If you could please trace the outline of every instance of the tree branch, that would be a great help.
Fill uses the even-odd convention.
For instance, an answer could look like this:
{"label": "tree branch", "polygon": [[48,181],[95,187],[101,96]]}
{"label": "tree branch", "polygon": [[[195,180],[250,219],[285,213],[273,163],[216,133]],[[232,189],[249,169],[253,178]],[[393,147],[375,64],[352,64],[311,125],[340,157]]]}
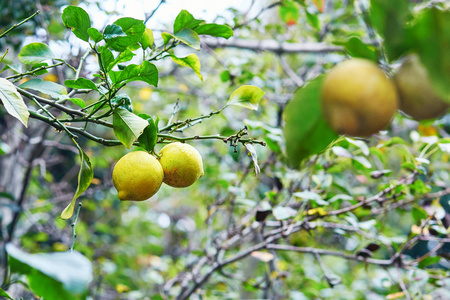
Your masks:
{"label": "tree branch", "polygon": [[226,40],[208,37],[208,38],[201,38],[202,43],[211,48],[225,48],[229,47],[249,50],[254,51],[265,51],[274,52],[279,54],[290,53],[318,53],[341,52],[345,51],[343,47],[339,46],[328,45],[324,43],[293,43],[279,42],[275,40],[247,40],[236,38]]}

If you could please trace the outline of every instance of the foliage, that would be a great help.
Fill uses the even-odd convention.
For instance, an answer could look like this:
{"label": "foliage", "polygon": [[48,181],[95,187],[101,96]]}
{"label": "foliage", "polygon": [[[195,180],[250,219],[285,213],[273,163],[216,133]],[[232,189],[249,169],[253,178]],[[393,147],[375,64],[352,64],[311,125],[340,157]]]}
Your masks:
{"label": "foliage", "polygon": [[[13,51],[2,47],[0,89],[0,207],[3,282],[0,296],[9,298],[37,295],[46,299],[150,299],[251,298],[284,299],[438,298],[448,292],[450,184],[449,172],[450,143],[448,114],[439,120],[417,122],[399,111],[388,128],[368,138],[340,136],[331,130],[323,117],[320,99],[324,75],[333,65],[351,56],[373,60],[391,76],[408,54],[417,53],[429,73],[435,91],[449,100],[449,8],[445,2],[372,0],[368,1],[282,1],[260,8],[254,1],[247,13],[232,9],[233,25],[221,24],[224,17],[209,23],[182,9],[161,31],[148,28],[147,23],[165,1],[143,20],[118,15],[102,28],[94,28],[93,16],[84,5],[64,7],[56,21],[43,12],[17,10],[14,19],[1,20],[0,45],[14,45]],[[129,151],[144,150],[155,156],[166,143],[176,141],[193,143],[203,157],[204,175],[192,186],[182,190],[163,185],[156,195],[144,202],[120,202],[111,180],[112,169],[119,158]],[[41,24],[48,36],[18,45],[13,35],[24,36],[29,24]],[[57,41],[69,49],[63,56],[50,42]],[[58,11],[57,4],[47,0],[52,10]]]}

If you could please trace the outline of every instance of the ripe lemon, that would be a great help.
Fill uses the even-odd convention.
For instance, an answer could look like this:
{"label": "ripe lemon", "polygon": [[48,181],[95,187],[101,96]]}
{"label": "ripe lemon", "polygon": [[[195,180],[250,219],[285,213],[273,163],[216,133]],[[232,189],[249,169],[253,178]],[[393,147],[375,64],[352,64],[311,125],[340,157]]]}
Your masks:
{"label": "ripe lemon", "polygon": [[204,175],[202,159],[200,154],[193,146],[178,142],[174,142],[163,147],[159,153],[159,161],[164,171],[164,183],[170,186],[179,188],[186,187],[191,185]]}
{"label": "ripe lemon", "polygon": [[420,61],[419,57],[415,54],[414,54],[407,57],[395,74],[394,78],[397,85],[400,97],[400,109],[417,121],[431,119],[444,115],[450,104],[445,103],[443,99],[439,98],[433,90],[430,81],[427,71]]}
{"label": "ripe lemon", "polygon": [[144,151],[138,151],[134,152],[131,152],[123,156],[115,165],[112,176],[113,183],[118,192],[118,196],[121,201],[125,200],[142,201],[147,199],[154,195],[159,189],[162,183],[164,175],[163,170],[158,160],[150,154]]}
{"label": "ripe lemon", "polygon": [[385,128],[390,122],[397,109],[398,103],[398,97],[395,85],[376,64],[368,60],[355,58],[345,61],[332,68],[325,78],[322,89],[322,107],[324,115],[331,128],[340,134],[345,134],[353,136],[369,136]]}

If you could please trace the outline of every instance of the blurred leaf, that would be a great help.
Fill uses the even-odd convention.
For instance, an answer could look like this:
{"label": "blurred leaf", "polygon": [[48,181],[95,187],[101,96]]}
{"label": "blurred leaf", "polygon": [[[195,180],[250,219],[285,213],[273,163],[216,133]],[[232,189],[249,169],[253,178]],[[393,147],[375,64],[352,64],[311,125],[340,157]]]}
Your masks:
{"label": "blurred leaf", "polygon": [[399,0],[395,1],[387,0],[371,0],[370,20],[373,26],[376,30],[384,39],[383,45],[386,51],[388,58],[391,63],[409,50],[412,44],[412,38],[409,29],[406,25],[411,18],[411,13],[409,7],[409,0]]}
{"label": "blurred leaf", "polygon": [[[140,41],[145,31],[145,26],[142,20],[138,20],[133,18],[127,17],[118,19],[113,25],[108,25],[105,29],[104,33],[104,37],[107,46],[116,51],[121,52],[125,51],[128,47]],[[121,28],[116,28],[119,26]]]}
{"label": "blurred leaf", "polygon": [[450,103],[450,41],[450,10],[442,10],[435,7],[428,9],[424,9],[418,16],[411,30],[414,37],[414,44],[413,48],[419,55],[421,61],[427,69],[430,77],[431,83],[437,93],[445,101]]}
{"label": "blurred leaf", "polygon": [[274,217],[278,220],[285,220],[289,218],[293,217],[297,215],[297,211],[289,207],[279,206],[278,206],[273,209],[273,213]]}
{"label": "blurred leaf", "polygon": [[203,81],[203,77],[201,74],[201,66],[200,61],[197,55],[195,54],[191,54],[185,57],[176,57],[175,55],[171,55],[172,60],[179,65],[187,67],[190,67],[200,79],[202,81]]}
{"label": "blurred leaf", "polygon": [[246,149],[248,150],[251,155],[254,165],[255,173],[257,176],[260,172],[260,168],[258,164],[257,155],[256,150],[252,144],[245,144]]}
{"label": "blurred leaf", "polygon": [[141,147],[142,147],[149,152],[153,151],[153,150],[156,145],[157,141],[157,134],[158,130],[151,116],[144,114],[137,115],[148,122],[148,126],[144,129],[143,133],[139,136],[138,140]]}
{"label": "blurred leaf", "polygon": [[412,216],[414,220],[415,224],[421,224],[422,221],[427,219],[428,218],[428,214],[425,209],[418,205],[414,205],[412,209]]}
{"label": "blurred leaf", "polygon": [[323,200],[321,196],[318,194],[314,192],[310,191],[301,191],[303,192],[299,192],[293,193],[293,196],[304,199],[305,200],[309,200],[313,201],[319,205],[327,205],[329,204],[327,201]]}
{"label": "blurred leaf", "polygon": [[9,300],[15,300],[10,296],[1,288],[0,289],[0,296],[5,298]]}
{"label": "blurred leaf", "polygon": [[320,13],[324,13],[323,12],[325,5],[326,0],[312,0],[312,1],[315,5]]}
{"label": "blurred leaf", "polygon": [[144,50],[148,48],[152,48],[154,41],[153,31],[151,29],[147,28],[145,28],[145,30],[141,38],[140,42]]}
{"label": "blurred leaf", "polygon": [[357,58],[363,58],[371,60],[375,62],[378,62],[377,54],[376,53],[375,48],[373,45],[369,45],[364,43],[357,37],[351,37],[350,39],[345,42],[335,42],[334,44],[338,45],[342,45],[350,56]]}
{"label": "blurred leaf", "polygon": [[281,5],[279,10],[282,21],[288,25],[291,25],[296,24],[300,16],[299,8],[300,8],[298,4],[294,1],[290,0],[286,0],[281,2]]}
{"label": "blurred leaf", "polygon": [[83,89],[98,90],[95,84],[95,83],[90,80],[83,78],[79,78],[76,80],[65,80],[64,84],[68,87],[70,88],[79,89]]}
{"label": "blurred leaf", "polygon": [[351,158],[355,157],[353,155],[353,154],[346,149],[340,146],[333,146],[332,148],[332,152],[336,155],[340,157]]}
{"label": "blurred leaf", "polygon": [[348,137],[344,138],[350,143],[358,147],[366,157],[367,156],[371,153],[370,152],[369,148],[365,142],[361,140],[356,140]]}
{"label": "blurred leaf", "polygon": [[18,92],[16,87],[10,82],[6,79],[0,77],[0,99],[8,114],[9,114],[17,119],[26,127],[28,122],[29,114],[28,109],[20,93]]}
{"label": "blurred leaf", "polygon": [[226,105],[234,105],[239,106],[253,110],[257,110],[260,102],[265,93],[264,91],[259,88],[255,86],[249,85],[243,85],[234,91],[231,95]]}
{"label": "blurred leaf", "polygon": [[83,193],[85,192],[91,183],[94,175],[92,165],[91,167],[90,159],[80,146],[77,143],[76,145],[79,151],[80,159],[80,170],[78,175],[77,188],[74,196],[70,204],[65,208],[61,214],[61,219],[68,219],[73,216],[74,208],[76,203],[76,199]]}
{"label": "blurred leaf", "polygon": [[15,201],[15,197],[10,193],[6,192],[0,192],[0,198],[5,198],[10,200]]}
{"label": "blurred leaf", "polygon": [[70,28],[75,35],[82,40],[88,42],[89,38],[88,30],[91,26],[91,22],[88,14],[82,8],[73,6],[69,6],[64,9],[62,16],[63,24],[68,28]]}
{"label": "blurred leaf", "polygon": [[19,53],[18,56],[19,61],[24,64],[34,64],[42,62],[42,61],[52,59],[56,57],[48,46],[42,43],[40,43],[34,42],[36,43],[31,43],[23,47]]}
{"label": "blurred leaf", "polygon": [[113,115],[113,128],[115,134],[119,140],[128,150],[143,132],[145,128],[149,125],[148,121],[143,119],[123,108],[118,108]]}
{"label": "blurred leaf", "polygon": [[6,251],[10,258],[10,267],[12,273],[17,273],[26,275],[28,279],[30,288],[33,292],[47,300],[72,299],[84,299],[83,295],[87,290],[93,278],[93,271],[91,262],[84,256],[78,252],[59,252],[49,253],[27,254],[10,243],[6,245]]}
{"label": "blurred leaf", "polygon": [[421,268],[425,268],[432,265],[439,263],[439,262],[441,258],[438,256],[435,256],[431,257],[427,257],[421,261],[419,262],[418,267]]}
{"label": "blurred leaf", "polygon": [[226,39],[227,39],[233,36],[233,29],[230,27],[226,25],[222,25],[213,23],[209,24],[202,24],[195,28],[194,31],[199,35],[208,35],[216,37],[222,37]]}
{"label": "blurred leaf", "polygon": [[25,82],[18,87],[26,89],[31,89],[48,95],[55,99],[61,100],[62,99],[66,99],[68,98],[66,89],[64,86],[54,82],[48,81],[43,81],[43,80],[39,78],[34,78],[36,79],[31,79]]}
{"label": "blurred leaf", "polygon": [[259,251],[253,251],[251,254],[251,256],[255,258],[264,262],[268,262],[272,260],[274,257],[271,253]]}
{"label": "blurred leaf", "polygon": [[305,8],[305,12],[308,24],[314,29],[318,31],[322,30],[321,29],[320,21],[318,17],[318,15],[310,13],[306,7]]}
{"label": "blurred leaf", "polygon": [[284,137],[286,144],[286,152],[290,166],[294,168],[298,168],[301,162],[310,155],[318,153],[322,151],[334,140],[339,136],[328,127],[322,113],[320,96],[322,84],[324,76],[319,76],[304,87],[297,89],[293,97],[289,102],[284,110],[284,116],[285,124],[283,129]]}
{"label": "blurred leaf", "polygon": [[68,100],[77,105],[81,107],[82,108],[86,107],[86,104],[84,100],[80,98],[69,98]]}

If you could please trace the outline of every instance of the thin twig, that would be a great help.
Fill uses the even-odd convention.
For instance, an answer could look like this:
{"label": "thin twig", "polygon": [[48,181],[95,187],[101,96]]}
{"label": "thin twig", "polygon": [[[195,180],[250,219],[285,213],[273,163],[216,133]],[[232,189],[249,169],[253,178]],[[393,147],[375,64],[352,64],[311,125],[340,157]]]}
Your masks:
{"label": "thin twig", "polygon": [[75,242],[76,238],[76,225],[80,212],[82,205],[82,204],[83,203],[79,202],[77,210],[74,221],[71,225],[72,227],[72,242],[70,248],[70,252],[73,252]]}
{"label": "thin twig", "polygon": [[1,34],[0,33],[0,38],[1,38],[6,35],[11,31],[25,23],[34,17],[41,12],[39,10],[27,18],[22,21],[22,22],[15,24],[10,28],[6,30],[6,31]]}

